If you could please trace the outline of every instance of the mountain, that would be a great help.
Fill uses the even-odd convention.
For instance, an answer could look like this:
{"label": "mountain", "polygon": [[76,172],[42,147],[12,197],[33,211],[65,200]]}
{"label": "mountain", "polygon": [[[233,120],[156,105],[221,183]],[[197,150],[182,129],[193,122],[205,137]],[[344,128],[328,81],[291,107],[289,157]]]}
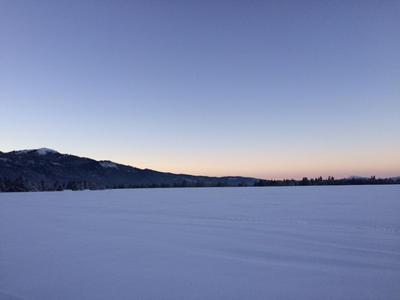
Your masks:
{"label": "mountain", "polygon": [[160,172],[148,169],[142,169],[109,161],[97,161],[93,159],[66,154],[62,154],[54,150],[46,148],[14,151],[4,153],[0,151],[0,191],[7,188],[4,186],[17,185],[11,190],[52,190],[75,189],[93,189],[135,187],[163,187],[186,186],[242,186],[253,185],[258,179],[246,177],[218,177],[198,176]]}

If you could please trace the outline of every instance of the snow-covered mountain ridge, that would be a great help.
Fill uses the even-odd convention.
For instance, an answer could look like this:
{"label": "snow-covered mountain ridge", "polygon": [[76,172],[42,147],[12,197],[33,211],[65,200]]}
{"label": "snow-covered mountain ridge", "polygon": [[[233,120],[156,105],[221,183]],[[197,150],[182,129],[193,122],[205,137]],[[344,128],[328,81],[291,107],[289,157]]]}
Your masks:
{"label": "snow-covered mountain ridge", "polygon": [[76,189],[91,188],[89,189],[124,187],[163,187],[186,186],[234,186],[253,185],[258,179],[246,177],[220,177],[198,176],[183,174],[176,174],[163,172],[147,169],[142,169],[105,160],[98,161],[93,159],[67,154],[62,154],[55,150],[47,148],[41,148],[37,149],[20,150],[4,153],[0,151],[0,178],[8,178],[14,180],[20,177],[25,180],[24,186],[31,186],[30,190]]}

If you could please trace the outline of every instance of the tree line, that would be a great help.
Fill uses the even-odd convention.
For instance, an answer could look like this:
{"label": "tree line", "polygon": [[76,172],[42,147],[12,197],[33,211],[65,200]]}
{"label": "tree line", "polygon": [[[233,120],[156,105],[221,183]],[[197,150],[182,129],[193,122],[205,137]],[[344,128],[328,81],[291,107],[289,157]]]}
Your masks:
{"label": "tree line", "polygon": [[[4,177],[0,177],[0,192],[17,192],[40,191],[56,191],[71,190],[75,191],[80,190],[93,190],[135,188],[162,188],[185,187],[220,187],[229,186],[223,182],[209,183],[201,181],[192,181],[182,180],[184,181],[169,184],[165,183],[158,184],[154,183],[148,184],[103,184],[88,182],[85,180],[72,180],[64,182],[56,181],[52,183],[49,183],[42,180],[38,183],[29,181],[27,178],[21,176],[14,178]],[[245,184],[239,184],[239,186],[243,186]]]}
{"label": "tree line", "polygon": [[335,179],[332,175],[327,178],[318,177],[316,178],[310,178],[304,177],[300,180],[291,179],[275,180],[260,180],[256,181],[255,186],[302,186],[325,185],[363,185],[386,184],[400,184],[400,178],[377,178],[374,176],[369,177],[371,178],[357,177],[345,178]]}
{"label": "tree line", "polygon": [[[224,182],[220,181],[213,183],[201,181],[190,181],[184,180],[180,182],[176,182],[171,184],[163,183],[165,184],[101,184],[85,181],[87,180],[72,180],[64,182],[60,182],[56,181],[51,183],[46,182],[42,180],[39,182],[32,182],[24,177],[20,176],[15,178],[4,177],[0,177],[0,192],[17,192],[40,191],[87,190],[115,189],[134,188],[162,188],[195,187],[221,187],[232,186]],[[374,175],[369,178],[344,178],[338,179],[331,176],[327,178],[318,177],[316,178],[310,178],[304,177],[300,180],[291,179],[275,180],[257,180],[251,185],[244,183],[240,183],[236,186],[302,186],[325,185],[360,185],[383,184],[400,184],[400,178],[376,178]]]}

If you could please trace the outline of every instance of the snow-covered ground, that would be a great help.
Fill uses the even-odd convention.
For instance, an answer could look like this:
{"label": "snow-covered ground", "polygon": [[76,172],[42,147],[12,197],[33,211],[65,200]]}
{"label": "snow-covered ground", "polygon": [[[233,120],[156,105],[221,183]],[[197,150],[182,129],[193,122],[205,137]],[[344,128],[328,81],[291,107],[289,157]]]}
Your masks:
{"label": "snow-covered ground", "polygon": [[0,299],[400,299],[400,185],[394,186],[295,187],[158,189],[28,193],[0,193]]}

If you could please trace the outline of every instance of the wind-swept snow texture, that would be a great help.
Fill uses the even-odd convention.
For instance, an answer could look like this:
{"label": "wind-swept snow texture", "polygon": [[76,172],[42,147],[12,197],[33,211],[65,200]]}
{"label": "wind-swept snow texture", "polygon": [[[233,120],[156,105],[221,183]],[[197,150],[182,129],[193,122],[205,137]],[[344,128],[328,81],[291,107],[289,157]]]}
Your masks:
{"label": "wind-swept snow texture", "polygon": [[70,192],[8,193],[0,194],[0,299],[7,299],[400,299],[400,185],[386,186],[369,186],[232,188],[147,189]]}

